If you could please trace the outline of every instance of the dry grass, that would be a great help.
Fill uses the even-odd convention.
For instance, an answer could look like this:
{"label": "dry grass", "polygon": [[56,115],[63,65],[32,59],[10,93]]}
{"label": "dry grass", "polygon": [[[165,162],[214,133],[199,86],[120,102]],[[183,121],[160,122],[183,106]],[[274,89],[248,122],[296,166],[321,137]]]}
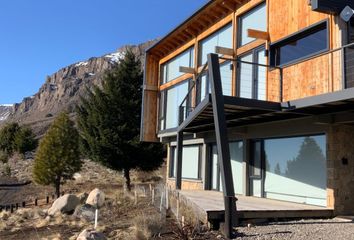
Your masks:
{"label": "dry grass", "polygon": [[143,212],[141,212],[138,216],[134,218],[133,222],[134,222],[135,231],[135,235],[136,239],[141,240],[151,239],[160,233],[161,233],[164,227],[165,223],[165,219],[162,219],[160,214],[148,215],[147,215]]}

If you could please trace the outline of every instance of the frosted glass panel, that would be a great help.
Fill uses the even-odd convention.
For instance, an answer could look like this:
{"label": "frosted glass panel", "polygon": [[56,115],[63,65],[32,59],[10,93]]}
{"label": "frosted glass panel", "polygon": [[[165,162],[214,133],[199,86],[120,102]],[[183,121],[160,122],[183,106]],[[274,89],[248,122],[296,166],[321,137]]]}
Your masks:
{"label": "frosted glass panel", "polygon": [[[253,75],[252,70],[253,72],[253,66],[250,64],[245,63],[241,63],[240,66],[240,73],[239,77],[240,87],[240,97],[247,98],[252,98],[253,86]],[[240,58],[241,61],[248,62],[253,62],[253,58],[252,54],[250,54]]]}
{"label": "frosted glass panel", "polygon": [[232,166],[233,182],[236,195],[237,194],[244,194],[243,187],[244,183],[243,172],[243,142],[233,142],[229,144],[230,148],[231,168]]}
{"label": "frosted glass panel", "polygon": [[166,112],[166,129],[173,128],[178,126],[178,116],[179,112],[178,110],[179,106],[182,102],[188,92],[188,81],[185,82],[172,88],[168,90],[167,89]]}
{"label": "frosted glass panel", "polygon": [[163,71],[162,74],[162,84],[166,83],[184,74],[179,71],[179,66],[187,67],[193,67],[194,65],[194,61],[193,63],[194,57],[194,48],[190,48],[167,63],[162,66]]}
{"label": "frosted glass panel", "polygon": [[[237,194],[244,194],[243,187],[244,183],[243,174],[243,143],[239,141],[237,142],[232,142],[229,144],[230,152],[231,166],[232,170],[234,187],[236,195]],[[212,145],[212,168],[211,166],[212,176],[211,181],[212,185],[212,189],[222,191],[222,184],[219,166],[218,161],[217,149],[216,144]],[[219,177],[219,182],[218,180]]]}
{"label": "frosted glass panel", "polygon": [[[266,100],[266,71],[267,71],[266,67],[258,66],[257,69],[257,99],[260,100]],[[266,59],[264,51],[260,51],[257,55],[258,55],[258,63],[261,64],[266,64]]]}
{"label": "frosted glass panel", "polygon": [[264,197],[315,205],[326,206],[326,199],[327,195],[326,190],[326,146],[325,135],[315,136],[276,139],[265,140],[264,145],[266,160],[265,196]]}
{"label": "frosted glass panel", "polygon": [[231,63],[229,62],[226,63],[220,66],[220,72],[222,83],[223,96],[224,95],[231,96],[232,94],[232,74]]}
{"label": "frosted glass panel", "polygon": [[267,31],[266,5],[264,4],[260,5],[262,6],[257,7],[244,15],[240,18],[241,32],[241,39],[238,46],[242,46],[248,43],[256,39],[248,37],[248,29],[253,29],[263,31]]}
{"label": "frosted glass panel", "polygon": [[207,61],[207,55],[210,53],[215,53],[215,47],[218,46],[229,48],[232,48],[233,44],[232,43],[233,36],[232,38],[232,26],[231,24],[217,32],[213,34],[209,37],[202,41],[200,45],[200,60],[199,65],[203,65],[208,62]]}
{"label": "frosted glass panel", "polygon": [[182,153],[183,158],[182,163],[182,178],[187,178],[198,179],[199,177],[199,146],[186,146],[184,147],[183,148],[183,155]]}

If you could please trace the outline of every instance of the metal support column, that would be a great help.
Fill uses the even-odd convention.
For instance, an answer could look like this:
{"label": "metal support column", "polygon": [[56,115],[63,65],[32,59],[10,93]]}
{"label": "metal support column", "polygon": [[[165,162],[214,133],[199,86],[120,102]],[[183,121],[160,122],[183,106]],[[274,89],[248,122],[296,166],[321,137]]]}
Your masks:
{"label": "metal support column", "polygon": [[[176,186],[176,190],[181,190],[182,184],[182,164],[183,144],[183,131],[182,129],[177,132],[177,145],[176,149],[177,153],[176,160],[177,161],[176,166],[176,180],[175,182]],[[180,126],[183,121],[184,117],[184,108],[185,107],[181,106],[179,108],[179,124]]]}
{"label": "metal support column", "polygon": [[219,58],[217,54],[208,54],[208,64],[209,78],[211,86],[212,105],[214,118],[216,139],[218,154],[218,161],[220,167],[224,198],[225,212],[225,233],[227,238],[233,238],[234,234],[233,227],[238,224],[236,205],[236,200],[234,189],[230,156],[229,143],[228,139],[224,108],[224,97],[222,91],[222,85],[221,80]]}

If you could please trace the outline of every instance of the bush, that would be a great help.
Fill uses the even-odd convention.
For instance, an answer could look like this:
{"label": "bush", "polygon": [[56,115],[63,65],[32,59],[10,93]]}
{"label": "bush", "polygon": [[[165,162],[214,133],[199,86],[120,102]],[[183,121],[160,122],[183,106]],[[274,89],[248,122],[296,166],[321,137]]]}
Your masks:
{"label": "bush", "polygon": [[11,154],[14,150],[14,140],[17,133],[20,129],[20,126],[16,123],[7,123],[0,131],[0,149],[7,152]]}
{"label": "bush", "polygon": [[161,216],[157,214],[147,216],[143,213],[134,218],[135,231],[135,235],[136,239],[142,240],[147,239],[151,239],[155,236],[159,234],[163,229],[164,224],[165,226],[165,221],[161,219]]}
{"label": "bush", "polygon": [[8,162],[9,154],[5,151],[1,151],[0,149],[0,161],[3,163],[7,163]]}
{"label": "bush", "polygon": [[9,177],[11,177],[11,169],[9,165],[7,164],[6,163],[2,171],[2,175]]}

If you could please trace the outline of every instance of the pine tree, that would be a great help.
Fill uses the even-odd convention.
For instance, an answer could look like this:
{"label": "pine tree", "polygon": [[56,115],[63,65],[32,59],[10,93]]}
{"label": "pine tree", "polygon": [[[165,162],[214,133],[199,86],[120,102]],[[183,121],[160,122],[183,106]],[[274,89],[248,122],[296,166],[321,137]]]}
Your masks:
{"label": "pine tree", "polygon": [[143,80],[140,61],[136,59],[135,55],[128,49],[123,60],[114,68],[110,71],[106,73],[103,83],[102,88],[95,87],[91,90],[87,90],[87,97],[81,99],[81,105],[77,108],[78,118],[78,125],[82,141],[82,148],[85,154],[93,160],[98,162],[114,170],[123,171],[126,182],[125,186],[130,191],[131,187],[130,182],[130,170],[136,169],[148,171],[157,169],[163,163],[162,148],[161,144],[142,143],[139,139],[140,129],[141,103],[142,93],[141,87]]}
{"label": "pine tree", "polygon": [[19,130],[20,130],[20,126],[16,123],[7,123],[0,131],[0,149],[10,154],[13,153],[14,149],[14,143],[15,137]]}
{"label": "pine tree", "polygon": [[14,139],[14,149],[18,152],[22,154],[25,154],[26,152],[34,150],[37,146],[37,142],[38,142],[35,138],[35,136],[31,129],[27,127],[22,127],[17,132]]}
{"label": "pine tree", "polygon": [[65,182],[65,180],[72,178],[73,174],[81,169],[82,162],[81,162],[79,150],[79,136],[73,122],[71,121],[66,113],[61,113],[55,120],[46,134],[40,142],[35,159],[33,171],[33,177],[36,183],[43,185],[54,185],[57,197],[60,197],[60,185]]}

